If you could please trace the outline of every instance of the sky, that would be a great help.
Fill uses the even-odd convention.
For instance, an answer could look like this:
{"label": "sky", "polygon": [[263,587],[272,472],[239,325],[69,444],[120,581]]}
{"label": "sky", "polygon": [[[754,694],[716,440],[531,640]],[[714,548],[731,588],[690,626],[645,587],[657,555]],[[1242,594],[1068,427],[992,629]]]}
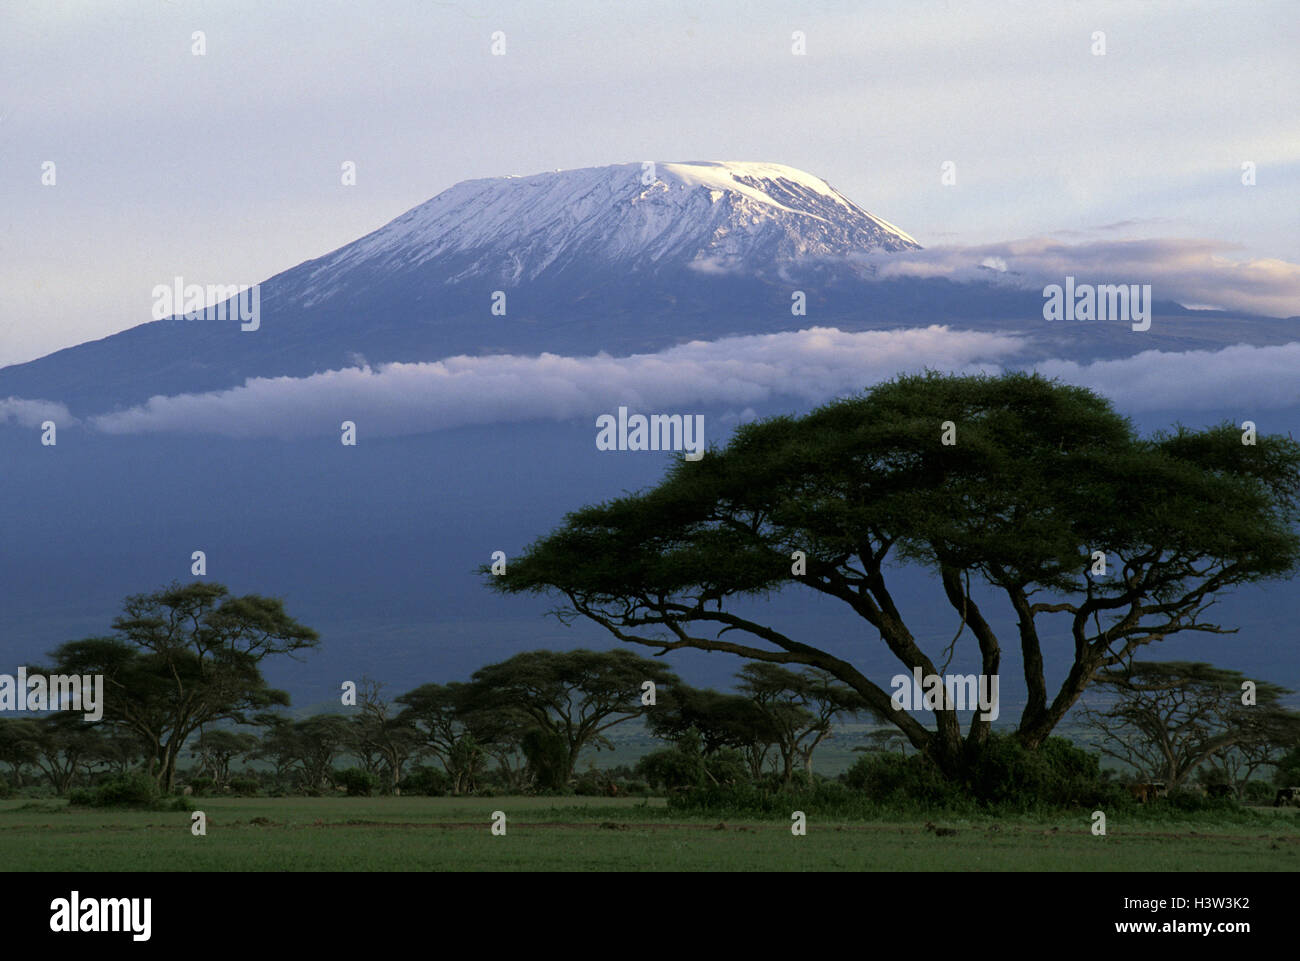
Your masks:
{"label": "sky", "polygon": [[[463,179],[652,159],[775,161],[808,170],[929,247],[997,244],[1047,236],[1071,243],[1169,238],[1208,243],[1227,261],[1300,263],[1300,57],[1300,22],[1294,3],[1088,2],[717,3],[452,2],[310,3],[162,0],[108,3],[0,3],[0,365],[19,362],[149,321],[153,287],[177,275],[253,283],[354,240]],[[356,186],[341,184],[343,162],[356,163]],[[1246,161],[1256,164],[1255,186],[1241,183]],[[505,35],[505,55],[491,54],[495,31]],[[195,56],[193,32],[203,30],[207,52]],[[792,53],[794,31],[804,34],[805,55]],[[45,162],[54,162],[55,184],[42,184]],[[940,182],[950,160],[956,184]]]}

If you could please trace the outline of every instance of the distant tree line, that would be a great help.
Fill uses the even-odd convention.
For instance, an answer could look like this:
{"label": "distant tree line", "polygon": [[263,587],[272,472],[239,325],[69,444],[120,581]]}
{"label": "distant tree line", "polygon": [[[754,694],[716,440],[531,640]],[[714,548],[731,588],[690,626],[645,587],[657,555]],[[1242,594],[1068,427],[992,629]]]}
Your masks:
{"label": "distant tree line", "polygon": [[[128,598],[111,635],[64,644],[52,653],[48,673],[101,673],[106,683],[103,718],[91,724],[72,711],[31,718],[0,718],[0,792],[41,789],[62,796],[129,775],[148,779],[157,793],[303,794],[669,793],[757,787],[773,792],[815,786],[814,754],[846,720],[887,721],[859,692],[818,667],[794,670],[767,662],[747,663],[737,674],[734,694],[696,688],[681,681],[662,661],[625,650],[528,651],[477,670],[467,682],[429,683],[390,697],[381,683],[362,676],[356,684],[355,703],[301,719],[287,714],[288,695],[266,685],[260,666],[267,657],[297,655],[318,645],[318,635],[286,614],[280,601],[255,595],[234,598],[222,585],[195,583]],[[1281,706],[1284,688],[1253,681],[1249,705],[1242,699],[1244,676],[1202,663],[1130,664],[1105,673],[1097,681],[1111,696],[1105,707],[1085,711],[1102,753],[1173,788],[1192,783],[1228,784],[1239,799],[1256,776],[1270,770],[1280,785],[1300,784],[1300,715]],[[973,767],[961,790],[1001,798],[1036,777],[1056,779],[1064,801],[1078,800],[1099,777],[1098,758],[1061,744],[1047,749],[1043,763],[1024,761],[1024,749],[1008,740]],[[854,750],[868,753],[840,779],[856,790],[924,795],[945,779],[941,770],[891,727],[869,733]],[[612,729],[640,717],[648,734],[664,743],[631,766],[578,769],[582,755],[613,748]]]}

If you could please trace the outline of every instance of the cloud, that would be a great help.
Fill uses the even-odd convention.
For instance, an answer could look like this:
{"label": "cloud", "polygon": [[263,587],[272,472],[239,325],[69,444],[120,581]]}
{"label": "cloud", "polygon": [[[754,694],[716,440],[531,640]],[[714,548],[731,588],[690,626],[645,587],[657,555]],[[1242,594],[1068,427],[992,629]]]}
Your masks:
{"label": "cloud", "polygon": [[46,420],[53,421],[60,426],[78,423],[64,404],[41,400],[31,400],[14,397],[0,399],[0,426],[12,422],[22,427],[39,428]]}
{"label": "cloud", "polygon": [[[152,398],[145,405],[88,418],[91,427],[110,434],[173,432],[294,438],[335,434],[344,420],[354,421],[370,436],[399,436],[467,426],[593,417],[626,406],[637,412],[685,413],[721,409],[723,423],[754,419],[756,406],[781,398],[812,407],[903,373],[931,369],[957,373],[996,373],[1014,367],[1027,342],[1019,335],[934,327],[857,333],[819,327],[799,331],[691,342],[658,353],[627,356],[459,356],[432,363],[400,363],[335,370],[303,378],[251,379],[238,389]],[[1168,352],[1149,350],[1128,358],[1081,363],[1061,358],[1033,364],[1038,373],[1098,391],[1123,411],[1209,411],[1230,405],[1248,410],[1300,407],[1300,344],[1261,347],[1238,345],[1215,351]],[[0,402],[0,423],[10,416],[25,424],[69,418],[63,405],[13,399]]]}
{"label": "cloud", "polygon": [[1068,274],[1081,283],[1150,283],[1155,300],[1214,305],[1221,308],[1281,317],[1300,316],[1300,265],[1277,259],[1232,260],[1233,245],[1198,239],[1136,239],[1067,244],[1053,238],[1040,237],[974,246],[940,246],[902,253],[870,253],[857,258],[871,266],[876,278],[918,277],[923,278],[946,277],[955,281],[991,281],[1032,288],[1060,282]]}
{"label": "cloud", "polygon": [[1300,342],[1278,346],[1262,347],[1239,345],[1216,351],[1193,351],[1175,354],[1149,350],[1128,358],[1081,364],[1065,360],[1051,360],[1035,365],[1039,373],[1093,389],[1111,399],[1122,411],[1167,410],[1201,411],[1222,409],[1226,406],[1243,409],[1276,409],[1300,405]]}
{"label": "cloud", "polygon": [[929,367],[958,372],[997,371],[997,362],[1014,356],[1024,344],[1018,336],[935,327],[850,333],[828,328],[690,342],[661,352],[617,358],[604,354],[589,357],[535,356],[452,357],[435,363],[398,363],[331,371],[304,378],[251,379],[241,387],[213,393],[155,397],[142,406],[90,418],[92,425],[107,433],[196,432],[242,437],[319,435],[338,432],[341,421],[352,420],[370,436],[395,436],[470,425],[590,417],[624,406],[646,412],[680,412],[705,406],[743,409],[776,397],[788,397],[807,403],[820,403],[906,371]]}

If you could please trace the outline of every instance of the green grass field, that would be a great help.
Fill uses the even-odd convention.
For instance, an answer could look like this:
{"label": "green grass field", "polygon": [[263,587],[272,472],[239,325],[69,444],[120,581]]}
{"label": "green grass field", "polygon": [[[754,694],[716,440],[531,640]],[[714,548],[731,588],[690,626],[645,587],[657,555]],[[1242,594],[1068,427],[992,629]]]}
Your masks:
{"label": "green grass field", "polygon": [[[65,802],[0,801],[0,859],[7,870],[96,871],[437,871],[441,870],[836,871],[979,870],[1144,871],[1300,871],[1300,818],[1294,810],[1264,811],[1267,819],[1251,826],[1109,820],[1107,837],[1092,836],[1086,812],[1053,820],[937,820],[934,826],[956,832],[941,835],[914,821],[823,822],[811,817],[806,836],[794,837],[787,822],[691,820],[667,811],[662,800],[582,798],[200,798],[195,803],[207,816],[207,836],[191,836],[189,814],[67,808]],[[506,836],[492,836],[489,821],[497,809],[507,814]]]}

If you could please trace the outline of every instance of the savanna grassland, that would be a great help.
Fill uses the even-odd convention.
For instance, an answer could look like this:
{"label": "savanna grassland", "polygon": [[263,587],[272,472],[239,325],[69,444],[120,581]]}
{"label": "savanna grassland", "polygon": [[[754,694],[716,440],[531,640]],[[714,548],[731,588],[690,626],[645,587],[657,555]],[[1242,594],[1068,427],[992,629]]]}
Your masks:
{"label": "savanna grassland", "polygon": [[[0,861],[8,870],[89,871],[610,871],[1300,871],[1300,817],[1294,809],[1258,809],[1257,816],[1220,824],[1203,816],[1180,821],[1148,816],[1142,811],[1117,813],[1108,819],[1106,837],[1093,836],[1088,812],[1047,817],[847,820],[809,816],[806,836],[792,836],[789,820],[695,818],[668,809],[663,799],[382,797],[374,798],[195,798],[207,819],[207,836],[192,836],[190,813],[72,808],[62,801],[0,801]],[[489,830],[494,810],[506,813],[506,835],[496,837]]]}

